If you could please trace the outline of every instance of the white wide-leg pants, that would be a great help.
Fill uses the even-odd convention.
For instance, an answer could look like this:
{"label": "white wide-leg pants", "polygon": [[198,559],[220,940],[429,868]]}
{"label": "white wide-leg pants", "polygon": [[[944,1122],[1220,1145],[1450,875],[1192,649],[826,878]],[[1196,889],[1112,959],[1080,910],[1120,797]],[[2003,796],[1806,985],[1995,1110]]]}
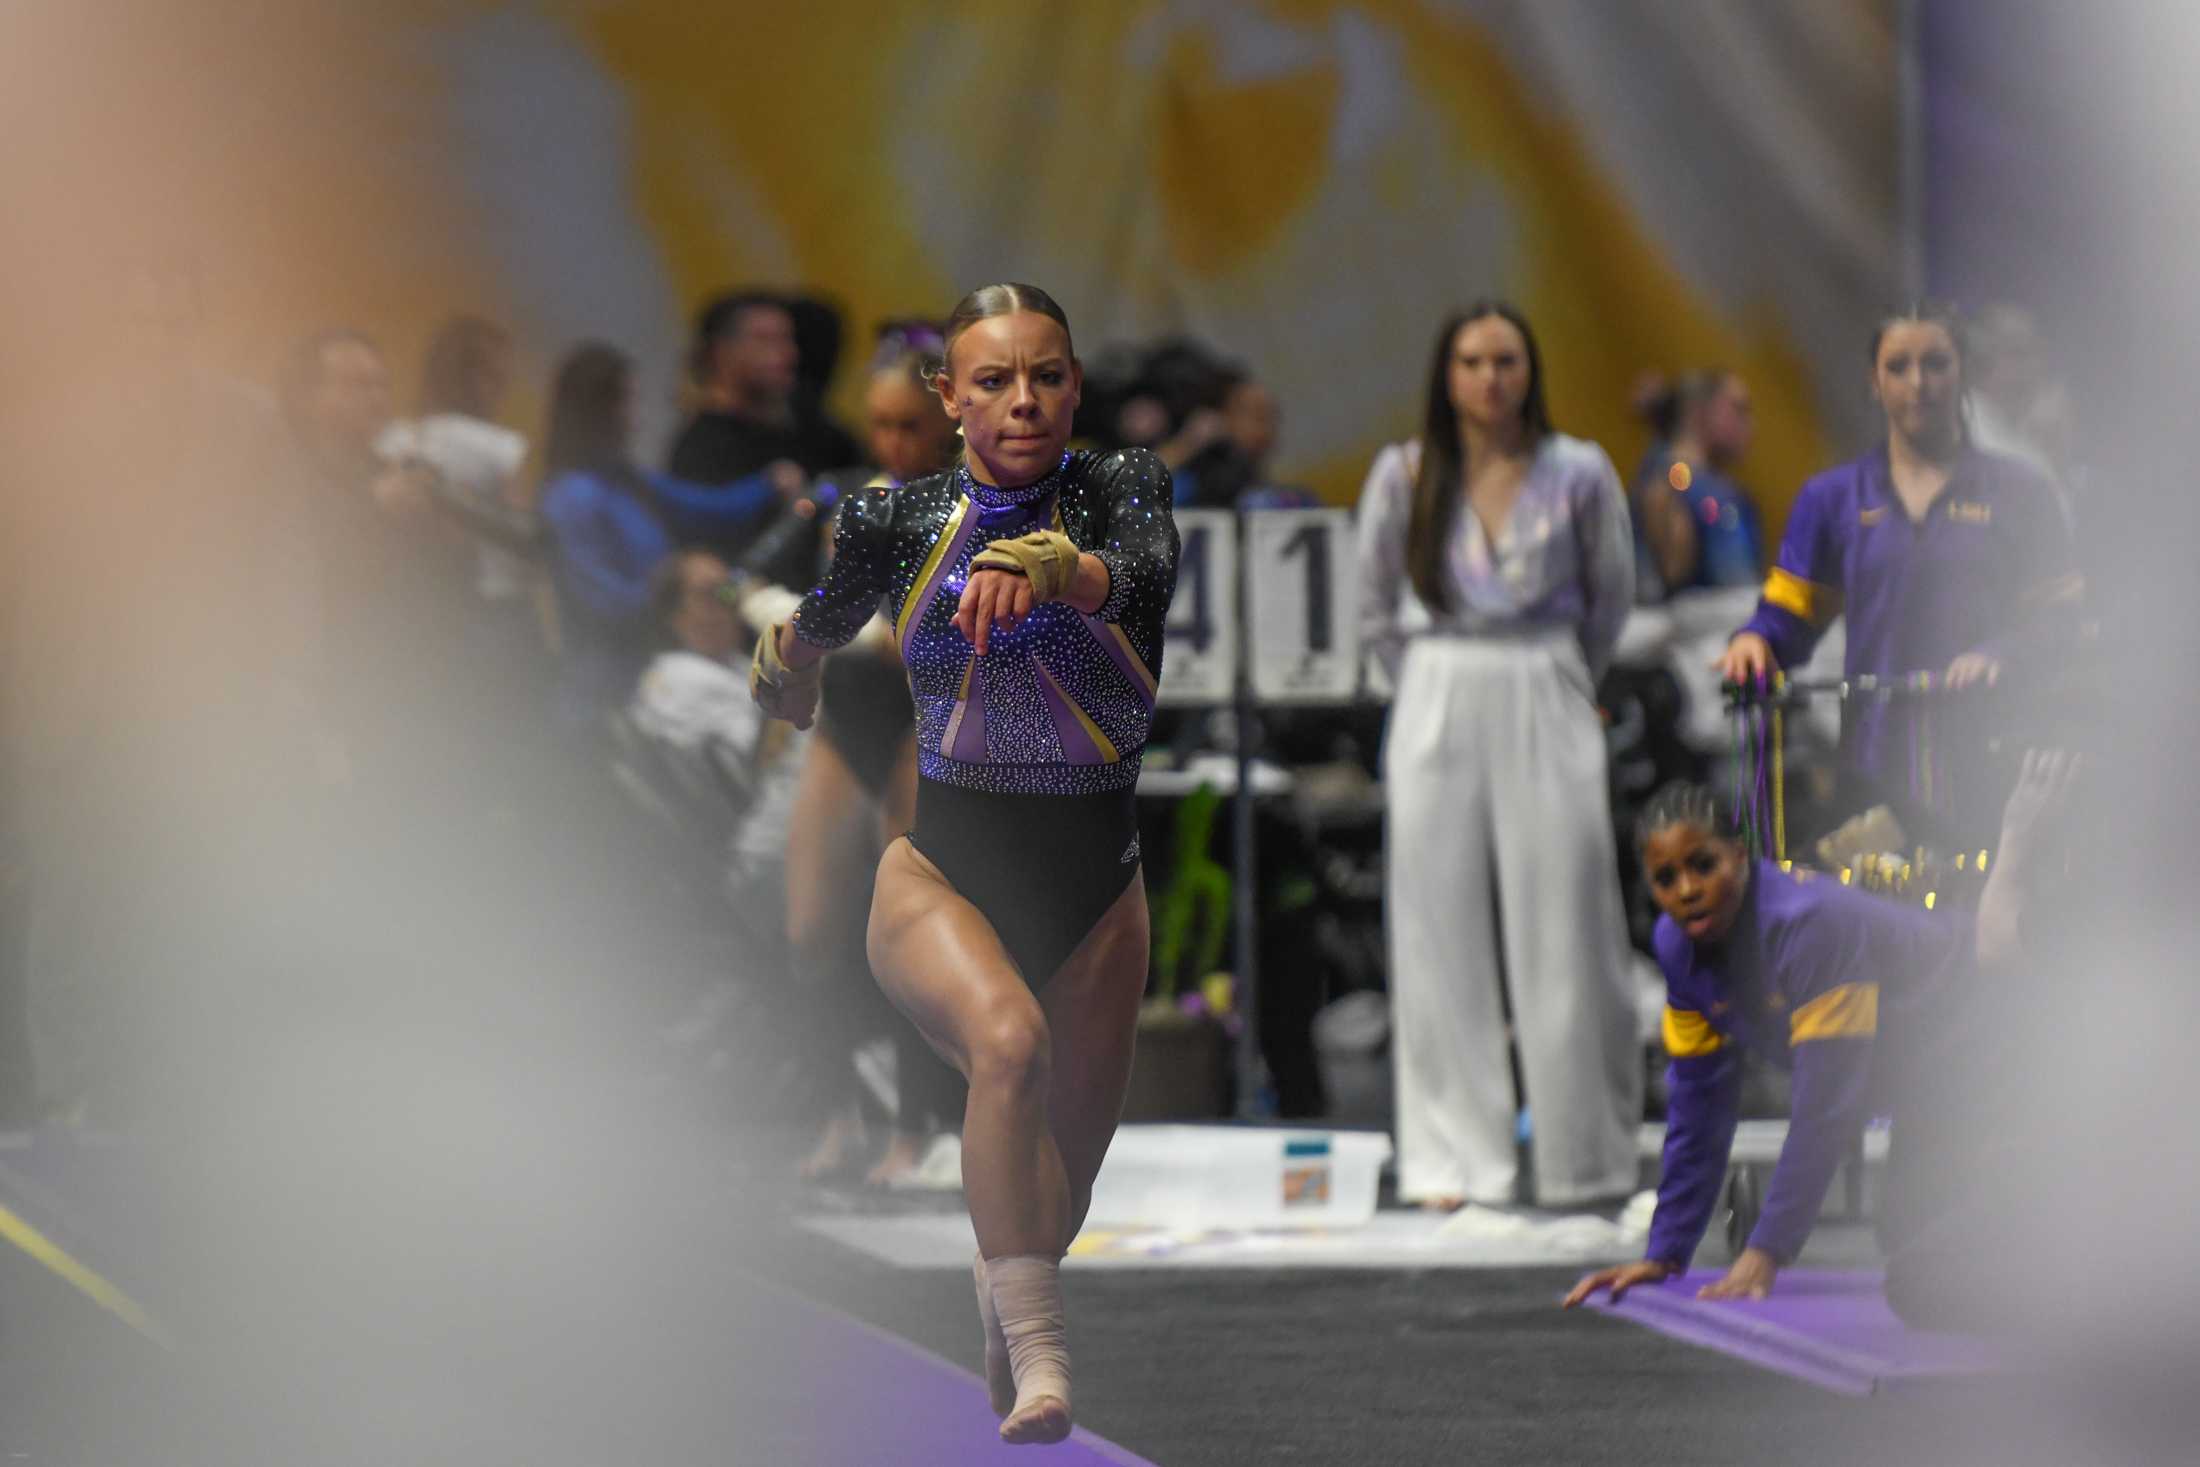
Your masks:
{"label": "white wide-leg pants", "polygon": [[1500,985],[1509,993],[1532,1132],[1535,1201],[1554,1206],[1632,1192],[1638,1179],[1634,1137],[1641,1106],[1642,1065],[1624,967],[1624,931],[1609,810],[1605,746],[1588,673],[1573,635],[1555,631],[1546,637],[1419,637],[1409,644],[1386,735],[1384,760],[1387,813],[1386,897],[1396,1081],[1399,1194],[1405,1201],[1454,1196],[1481,1202],[1512,1201],[1517,1175],[1515,1103]]}

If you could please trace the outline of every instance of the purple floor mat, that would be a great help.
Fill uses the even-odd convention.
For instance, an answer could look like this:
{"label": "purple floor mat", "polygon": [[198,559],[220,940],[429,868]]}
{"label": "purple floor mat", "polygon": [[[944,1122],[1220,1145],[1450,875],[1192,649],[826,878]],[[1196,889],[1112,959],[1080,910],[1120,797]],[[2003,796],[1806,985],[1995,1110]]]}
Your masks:
{"label": "purple floor mat", "polygon": [[1050,1467],[1154,1467],[1149,1462],[1079,1427],[1067,1441],[1039,1452],[1003,1445],[981,1380],[945,1360],[859,1320],[788,1294],[780,1294],[781,1326],[800,1338],[791,1359],[807,1355],[823,1372],[812,1379],[847,1381],[851,1388],[828,1399],[812,1396],[808,1411],[796,1405],[796,1417],[780,1425],[799,1446],[803,1462],[865,1464],[892,1462],[898,1467],[963,1467],[995,1462],[1031,1464],[1040,1460]]}
{"label": "purple floor mat", "polygon": [[[915,1345],[747,1272],[737,1271],[726,1282],[721,1338],[712,1339],[728,1370],[717,1406],[742,1428],[724,1460],[855,1467],[952,1467],[1000,1462],[1051,1467],[1154,1467],[1151,1463],[1082,1428],[1042,1454],[1001,1444],[982,1380]],[[38,1135],[0,1150],[0,1202],[87,1265],[160,1312],[165,1210],[142,1149],[57,1134]]]}
{"label": "purple floor mat", "polygon": [[1600,1297],[1593,1307],[1666,1334],[1844,1394],[1867,1395],[1922,1383],[1983,1376],[2009,1364],[1992,1342],[1973,1337],[1916,1331],[1901,1323],[1884,1300],[1878,1272],[1782,1271],[1771,1298],[1761,1301],[1699,1301],[1697,1290],[1723,1276],[1720,1270],[1697,1270],[1658,1286],[1638,1286],[1617,1306]]}

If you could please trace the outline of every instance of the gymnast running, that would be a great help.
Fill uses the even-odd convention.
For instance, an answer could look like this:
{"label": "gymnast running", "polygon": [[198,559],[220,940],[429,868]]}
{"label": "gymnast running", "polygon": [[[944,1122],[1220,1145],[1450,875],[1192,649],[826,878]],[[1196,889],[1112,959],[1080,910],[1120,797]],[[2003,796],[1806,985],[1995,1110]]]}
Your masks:
{"label": "gymnast running", "polygon": [[[2062,805],[2079,763],[2071,755],[2029,752],[2004,814],[2001,846],[1975,913],[1913,906],[1845,885],[1836,878],[1762,859],[1752,864],[1704,787],[1678,782],[1658,792],[1637,823],[1637,847],[1660,916],[1653,943],[1667,985],[1668,1125],[1656,1208],[1643,1261],[1591,1272],[1564,1299],[1571,1308],[1605,1289],[1617,1303],[1632,1287],[1685,1272],[1715,1208],[1738,1116],[1744,1051],[1753,1051],[1792,1071],[1790,1128],[1749,1241],[1723,1278],[1699,1291],[1707,1299],[1763,1298],[1804,1244],[1835,1170],[1875,1106],[1896,1117],[1898,1149],[1907,1103],[1929,1093],[1924,1032],[1947,1030],[1978,973],[2004,970],[2018,950],[2018,916],[2047,815]],[[1882,1242],[1893,1252],[1904,1242],[1882,1226]],[[1882,1207],[1882,1222],[1902,1209]]]}
{"label": "gymnast running", "polygon": [[991,1398],[1010,1444],[1060,1442],[1070,1431],[1072,1406],[1058,1263],[1080,1228],[1124,1099],[1150,947],[1134,803],[1179,552],[1168,472],[1149,451],[1065,452],[1083,381],[1064,311],[1041,289],[1006,283],[972,291],[948,318],[936,388],[966,443],[953,471],[867,491],[841,509],[830,570],[790,619],[759,640],[751,688],[767,713],[808,727],[818,703],[821,657],[853,639],[886,596],[917,707],[919,774],[913,831],[888,846],[879,865],[867,939],[872,968],[889,997],[968,1080],[962,1176],[980,1251],[974,1266]]}

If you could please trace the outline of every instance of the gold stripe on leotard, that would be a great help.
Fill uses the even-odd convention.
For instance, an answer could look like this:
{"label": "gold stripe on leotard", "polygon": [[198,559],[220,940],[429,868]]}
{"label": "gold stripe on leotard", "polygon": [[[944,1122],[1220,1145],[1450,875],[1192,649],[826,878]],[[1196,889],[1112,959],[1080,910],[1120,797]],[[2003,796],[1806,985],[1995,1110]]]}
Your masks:
{"label": "gold stripe on leotard", "polygon": [[1068,708],[1102,756],[1103,762],[1111,764],[1120,762],[1120,755],[1114,745],[1039,659],[1034,657],[1031,664]]}
{"label": "gold stripe on leotard", "polygon": [[897,646],[904,646],[910,624],[929,600],[934,590],[932,583],[970,508],[970,501],[966,498],[961,500],[941,531],[924,563],[896,622],[895,635]]}
{"label": "gold stripe on leotard", "polygon": [[1112,639],[1124,655],[1140,683],[1149,702],[1157,698],[1157,680],[1120,626],[1113,623],[1099,621],[1097,617],[1088,617],[1087,621],[1097,635]]}

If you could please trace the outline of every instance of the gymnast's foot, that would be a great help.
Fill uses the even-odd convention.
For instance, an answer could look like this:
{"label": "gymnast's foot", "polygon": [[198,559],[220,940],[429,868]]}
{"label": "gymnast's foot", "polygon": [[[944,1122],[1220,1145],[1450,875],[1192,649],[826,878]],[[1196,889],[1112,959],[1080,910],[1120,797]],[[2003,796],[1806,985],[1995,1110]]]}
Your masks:
{"label": "gymnast's foot", "polygon": [[985,1278],[1005,1340],[1016,1385],[1013,1405],[1000,1429],[1001,1440],[1012,1445],[1056,1443],[1066,1438],[1071,1430],[1070,1363],[1066,1345],[1058,1255],[1011,1255],[985,1260]]}
{"label": "gymnast's foot", "polygon": [[974,1278],[980,1315],[984,1333],[984,1365],[990,1404],[997,1417],[1007,1418],[1015,1406],[1016,1390],[1006,1338],[998,1319],[987,1279],[983,1254],[974,1258]]}
{"label": "gymnast's foot", "polygon": [[1068,1437],[1071,1429],[1071,1416],[1069,1404],[1057,1396],[1040,1395],[1017,1407],[1001,1426],[1000,1435],[1004,1443],[1014,1445],[1059,1443]]}

